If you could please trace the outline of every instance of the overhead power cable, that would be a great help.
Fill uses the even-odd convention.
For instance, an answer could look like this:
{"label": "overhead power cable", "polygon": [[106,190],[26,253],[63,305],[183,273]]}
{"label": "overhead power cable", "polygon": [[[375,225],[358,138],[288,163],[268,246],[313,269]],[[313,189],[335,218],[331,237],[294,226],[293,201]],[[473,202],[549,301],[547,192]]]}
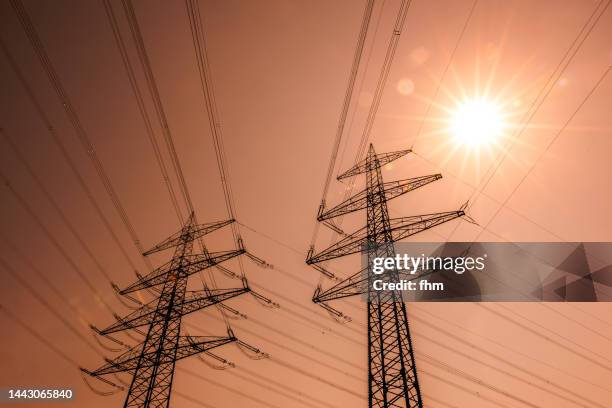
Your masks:
{"label": "overhead power cable", "polygon": [[464,23],[447,62],[439,78],[433,95],[427,107],[423,118],[420,122],[419,127],[410,147],[411,151],[420,138],[424,124],[428,120],[432,106],[433,106],[448,72],[455,58],[456,53],[468,27],[478,3],[478,0],[474,0]]}
{"label": "overhead power cable", "polygon": [[[273,384],[277,387],[288,391],[296,395],[301,398],[306,398],[319,405],[328,407],[329,408],[338,408],[331,405],[326,401],[317,398],[312,395],[306,395],[301,391],[293,387],[282,384],[271,378],[264,376],[260,373],[248,369],[243,366],[240,366],[239,370],[227,370],[226,372],[229,374],[254,383],[266,388],[261,383],[257,382],[250,378],[239,373],[240,370],[248,374],[252,377],[256,377],[261,378],[263,382]],[[206,335],[210,335],[211,332],[200,327],[197,327],[197,331]],[[312,405],[312,404],[302,400],[305,404]],[[235,368],[238,368],[237,364]]]}
{"label": "overhead power cable", "polygon": [[[446,332],[447,335],[452,336],[453,339],[494,359],[500,361],[529,376],[537,379],[548,385],[558,389],[569,395],[561,395],[555,391],[553,391],[513,373],[488,363],[478,358],[471,354],[462,352],[454,348],[452,350],[453,354],[459,355],[471,361],[488,368],[496,371],[506,376],[549,394],[580,407],[589,408],[592,406],[596,406],[600,408],[606,408],[606,407],[583,396],[579,396],[580,401],[573,398],[577,397],[575,390],[560,386],[545,377],[535,374],[521,366],[510,361],[499,357],[497,354],[488,352],[458,337]],[[417,331],[413,331],[419,338],[425,340],[429,344],[435,344],[444,349],[449,350],[448,346],[433,338]]]}
{"label": "overhead power cable", "polygon": [[177,367],[177,371],[186,373],[193,377],[197,378],[205,382],[213,385],[241,396],[242,397],[264,407],[281,408],[280,406],[269,402],[270,401],[265,401],[260,398],[253,395],[247,393],[237,388],[231,387],[221,382],[214,380],[208,376],[205,376],[199,373],[189,369],[181,367]]}
{"label": "overhead power cable", "polygon": [[[482,348],[464,339],[457,336],[425,319],[412,315],[411,320],[417,321],[442,333],[454,340],[471,348],[481,352],[488,356],[504,363],[518,370],[570,395],[571,396],[561,395],[555,391],[550,390],[540,385],[531,382],[525,379],[493,365],[485,362],[470,354],[464,353],[456,349],[417,331],[413,333],[419,338],[424,339],[429,343],[433,343],[455,354],[469,359],[473,362],[495,370],[505,375],[527,384],[533,387],[579,406],[588,408],[594,406],[605,408],[603,405],[589,399],[588,397],[580,396],[581,401],[574,399],[576,392],[553,382],[547,378],[536,374],[516,364]],[[444,363],[432,356],[428,356],[434,363],[442,364]],[[593,405],[585,405],[586,402]],[[427,356],[424,352],[420,354]],[[508,393],[504,392],[504,395]]]}
{"label": "overhead power cable", "polygon": [[[471,330],[452,321],[436,315],[420,307],[413,304],[411,308],[419,310],[432,317],[441,321],[444,325],[464,331],[471,334],[499,347],[503,348],[515,354],[537,363],[548,368],[556,371],[561,374],[571,377],[573,381],[578,381],[591,386],[595,387],[612,394],[612,390],[587,380],[584,376],[579,376],[572,372],[568,372],[553,365],[549,362],[527,354],[524,351],[515,349],[510,346],[500,343],[472,330]],[[425,324],[432,322],[414,315],[411,318],[411,319],[420,321]],[[428,325],[428,326],[433,328],[446,334],[438,325]]]}
{"label": "overhead power cable", "polygon": [[[519,188],[531,174],[533,170],[558,139],[578,113],[599,87],[606,78],[612,69],[612,65],[608,67],[602,74],[594,85],[589,91],[572,113],[563,125],[538,156],[521,179],[518,184],[516,184],[509,194],[489,219],[485,225],[485,228],[489,226],[492,222],[499,214],[502,208],[505,208],[510,200],[518,190]],[[484,230],[483,228],[476,238],[476,242]]]}
{"label": "overhead power cable", "polygon": [[423,355],[422,361],[424,361],[432,365],[440,368],[460,378],[471,382],[521,404],[533,408],[544,408],[524,398],[519,397],[512,393],[488,383],[477,377],[472,375],[464,370],[459,369],[451,365],[441,361],[433,357],[422,353]]}
{"label": "overhead power cable", "polygon": [[480,392],[473,390],[442,377],[420,367],[419,372],[439,381],[451,386],[452,387],[462,391],[475,397],[482,400],[501,408],[515,408],[500,402]]}
{"label": "overhead power cable", "polygon": [[96,300],[108,310],[112,314],[116,313],[96,288],[92,282],[81,270],[69,253],[59,242],[50,231],[48,227],[44,224],[39,216],[24,198],[13,186],[2,172],[0,172],[0,180],[13,195],[15,199],[30,218],[39,228],[52,245],[81,280],[92,292],[95,296]]}
{"label": "overhead power cable", "polygon": [[178,219],[181,225],[184,221],[183,215],[171,181],[169,173],[164,160],[147,110],[145,104],[137,79],[128,54],[127,49],[111,4],[109,0],[104,0],[103,2],[110,26],[126,72],[129,80],[132,91],[137,103],[139,111],[144,123],[147,135],[151,145],[165,185],[167,189]]}
{"label": "overhead power cable", "polygon": [[67,320],[63,314],[56,311],[50,304],[27,280],[23,278],[0,256],[0,264],[5,271],[16,281],[28,291],[28,293],[40,303],[68,328],[70,332],[80,339],[91,349],[98,354],[99,350],[76,328]]}
{"label": "overhead power cable", "polygon": [[[31,40],[34,44],[35,48],[38,52],[39,57],[40,57],[53,85],[54,85],[61,100],[66,101],[60,84],[55,79],[54,71],[52,71],[46,63],[46,54],[44,54],[44,50],[42,50],[43,54],[41,54],[41,49],[37,43],[37,37],[35,37],[35,32],[30,31],[29,23],[24,16],[24,10],[19,10],[19,3],[16,7],[18,14],[21,18],[22,23]],[[116,199],[113,201],[118,211],[123,215],[122,218],[132,237],[134,242],[138,247],[140,244],[139,240],[135,237],[135,233],[124,210],[122,212],[122,206],[115,194],[108,188],[113,188],[108,183],[104,183],[108,193]],[[87,146],[88,140],[84,139],[86,136],[75,114],[71,104],[63,102],[65,108],[71,119],[77,133],[81,137],[81,141]],[[91,157],[96,154],[92,146],[89,144],[90,149],[88,151],[90,157],[95,161],[98,157]],[[98,159],[96,168],[99,172],[99,175],[104,176],[99,171],[104,169]],[[141,247],[139,247],[139,252],[143,252]]]}
{"label": "overhead power cable", "polygon": [[35,338],[44,345],[50,349],[63,360],[73,367],[78,369],[79,365],[76,361],[60,348],[51,343],[48,339],[41,335],[37,332],[28,324],[19,318],[5,307],[6,306],[0,304],[0,311],[3,313],[12,321],[18,326]]}
{"label": "overhead power cable", "polygon": [[108,282],[113,280],[94,254],[81,235],[77,232],[76,228],[66,215],[58,203],[53,197],[49,191],[44,185],[39,177],[35,173],[32,167],[24,156],[19,150],[13,140],[8,136],[4,130],[0,128],[0,136],[2,136],[11,149],[14,155],[25,169],[28,174],[34,181],[37,186],[58,214],[64,224],[84,251],[92,261],[98,270]]}
{"label": "overhead power cable", "polygon": [[[0,305],[0,312],[4,313],[9,319],[15,323],[25,331],[40,342],[67,363],[77,370],[80,369],[79,364],[66,353],[32,328],[31,325],[25,322],[7,309],[2,305]],[[217,407],[175,390],[174,394],[182,397],[194,403],[207,408],[217,408]]]}
{"label": "overhead power cable", "polygon": [[[364,157],[367,145],[386,86],[390,71],[404,26],[407,16],[408,11],[412,3],[412,0],[402,0],[400,5],[387,47],[382,65],[377,81],[376,86],[361,137],[354,159],[354,163],[358,163]],[[351,195],[355,184],[355,178],[350,183],[344,194],[343,202]],[[311,245],[312,250],[317,237],[317,229],[315,231]],[[336,218],[336,224],[340,226],[344,217],[342,216]],[[334,233],[332,239],[333,243],[339,235]]]}
{"label": "overhead power cable", "polygon": [[[349,109],[353,96],[356,81],[360,66],[364,48],[372,15],[374,4],[374,0],[368,0],[365,7],[357,42],[354,53],[353,60],[344,97],[339,119],[333,144],[327,172],[322,193],[321,205],[324,206],[335,167],[338,153],[344,131]],[[315,245],[319,224],[317,221],[311,241],[311,245]]]}
{"label": "overhead power cable", "polygon": [[[252,335],[266,341],[267,344],[273,345],[291,352],[292,354],[308,360],[321,366],[334,371],[347,377],[357,381],[362,381],[361,378],[350,372],[340,368],[336,365],[331,364],[287,346],[287,344],[280,344],[277,340],[273,340],[241,325],[236,324],[235,327],[238,331]],[[280,336],[287,338],[296,343],[310,350],[319,352],[321,354],[338,361],[345,362],[334,353],[322,349],[281,331],[276,329],[271,329],[271,331]],[[185,325],[194,329],[198,331],[199,327],[189,323],[185,323]],[[259,323],[257,324],[262,326],[268,330],[270,326]],[[222,320],[212,315],[210,317],[216,320]]]}
{"label": "overhead power cable", "polygon": [[[212,76],[207,49],[205,32],[200,10],[199,2],[195,0],[184,0],[189,20],[200,81],[200,85],[205,104],[205,110],[207,114],[209,127],[212,136],[216,159],[222,186],[226,207],[230,219],[237,219],[235,200],[233,195],[230,175],[224,143],[220,115],[215,97]],[[242,246],[242,238],[238,223],[232,223],[231,228],[236,246]],[[245,274],[242,258],[238,258],[239,273],[243,278]]]}
{"label": "overhead power cable", "polygon": [[118,237],[94,196],[68,152],[68,151],[43,109],[38,99],[35,95],[31,87],[25,78],[22,71],[17,65],[13,57],[8,50],[2,39],[0,37],[0,47],[10,66],[29,98],[53,141],[58,148],[61,154],[63,159],[69,167],[88,200],[101,220],[104,226],[126,261],[134,272],[137,269],[128,252],[125,247]]}
{"label": "overhead power cable", "polygon": [[[469,199],[473,204],[482,194],[502,164],[508,156],[510,151],[514,145],[519,139],[554,88],[554,86],[578,53],[612,2],[612,0],[600,0],[591,14],[579,31],[546,82],[532,102],[529,108],[525,113],[522,124],[511,137],[507,138],[506,142],[499,156],[494,159],[485,173],[485,176],[480,183],[482,187],[474,189]],[[459,223],[452,232],[451,237],[459,227]]]}
{"label": "overhead power cable", "polygon": [[2,239],[2,244],[8,248],[10,252],[16,256],[19,262],[27,266],[31,271],[35,273],[36,277],[42,281],[51,291],[54,295],[64,303],[77,317],[81,322],[88,323],[88,320],[80,309],[70,302],[62,291],[49,279],[48,274],[43,273],[15,244],[7,239],[6,236],[0,235]]}
{"label": "overhead power cable", "polygon": [[602,363],[602,360],[608,363],[612,364],[612,360],[605,356],[575,341],[546,328],[540,324],[530,319],[523,316],[512,310],[507,308],[501,304],[497,305],[512,314],[525,320],[537,326],[547,332],[560,338],[578,348],[595,355],[597,358],[591,357],[581,352],[575,350],[554,339],[548,335],[543,334],[528,326],[488,306],[478,303],[473,304],[488,311],[528,331],[549,342],[567,350],[576,355],[608,371],[612,372],[612,366]]}
{"label": "overhead power cable", "polygon": [[[560,386],[559,385],[560,389],[564,389],[565,390],[566,388]],[[412,318],[415,319],[417,318],[413,316]],[[596,405],[596,403],[592,404],[595,405]],[[254,231],[257,232],[259,231]],[[288,249],[290,249],[289,247]],[[527,357],[529,357],[528,355]],[[554,368],[553,366],[552,368]]]}
{"label": "overhead power cable", "polygon": [[171,158],[175,173],[179,180],[179,184],[187,207],[190,213],[194,211],[194,207],[175,146],[173,137],[168,122],[148,55],[145,47],[144,42],[134,8],[131,0],[122,0],[123,9],[127,18],[132,36],[137,49],[137,53],[145,75],[147,85],[154,104],[156,114],[160,123],[165,142]]}
{"label": "overhead power cable", "polygon": [[10,0],[12,6],[28,38],[41,65],[47,76],[51,85],[64,109],[67,116],[83,149],[91,161],[105,189],[134,244],[137,248],[140,254],[144,253],[144,249],[127,215],[127,213],[116,192],[105,169],[96,152],[95,148],[91,142],[88,133],[84,128],[79,117],[56,72],[21,0]]}
{"label": "overhead power cable", "polygon": [[401,2],[400,6],[389,42],[379,77],[377,83],[372,102],[361,137],[360,143],[354,162],[356,163],[364,157],[371,132],[384,93],[391,68],[397,49],[407,16],[408,11],[412,3],[412,0],[405,0]]}
{"label": "overhead power cable", "polygon": [[[15,279],[25,287],[32,296],[36,299],[65,326],[81,340],[87,344],[94,352],[103,357],[105,356],[93,345],[88,341],[86,337],[82,334],[66,319],[62,313],[58,311],[35,290],[29,283],[19,276],[16,272],[4,259],[0,258],[0,265]],[[46,279],[42,281],[48,286],[52,287]],[[71,309],[78,317],[81,314],[79,313],[72,308]],[[246,379],[247,381],[251,381],[250,379]],[[255,382],[253,383],[257,384],[259,383]]]}

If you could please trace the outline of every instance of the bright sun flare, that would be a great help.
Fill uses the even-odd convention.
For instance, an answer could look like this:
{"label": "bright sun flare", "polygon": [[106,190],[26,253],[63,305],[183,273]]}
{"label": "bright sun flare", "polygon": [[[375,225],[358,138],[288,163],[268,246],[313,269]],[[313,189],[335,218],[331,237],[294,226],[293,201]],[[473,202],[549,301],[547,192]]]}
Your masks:
{"label": "bright sun flare", "polygon": [[475,147],[489,143],[502,133],[504,122],[499,107],[493,102],[481,99],[467,101],[460,105],[453,115],[451,123],[451,130],[456,141],[462,144]]}

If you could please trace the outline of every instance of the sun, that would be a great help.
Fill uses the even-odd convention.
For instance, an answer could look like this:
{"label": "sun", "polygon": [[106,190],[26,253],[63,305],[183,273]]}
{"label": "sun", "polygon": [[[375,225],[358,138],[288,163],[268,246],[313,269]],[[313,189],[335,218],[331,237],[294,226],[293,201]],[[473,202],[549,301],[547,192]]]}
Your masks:
{"label": "sun", "polygon": [[489,144],[499,137],[502,133],[504,129],[504,122],[500,107],[494,102],[484,99],[475,99],[471,100],[467,100],[460,104],[452,114],[450,125],[450,130],[454,138],[457,143],[471,147],[477,147]]}

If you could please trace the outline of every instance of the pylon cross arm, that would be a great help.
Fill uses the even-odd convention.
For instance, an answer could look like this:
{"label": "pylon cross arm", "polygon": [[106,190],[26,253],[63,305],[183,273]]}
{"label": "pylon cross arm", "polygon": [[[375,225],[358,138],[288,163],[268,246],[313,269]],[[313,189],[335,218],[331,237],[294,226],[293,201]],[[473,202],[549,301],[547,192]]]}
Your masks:
{"label": "pylon cross arm", "polygon": [[368,293],[368,281],[366,273],[366,268],[362,269],[356,273],[327,289],[317,294],[312,300],[316,303],[322,303],[337,299]]}
{"label": "pylon cross arm", "polygon": [[216,252],[205,254],[189,255],[185,256],[183,262],[177,265],[175,260],[169,262],[158,268],[127,287],[119,293],[126,294],[165,283],[171,275],[181,275],[181,277],[185,277],[200,271],[214,266],[235,257],[245,253],[245,249],[240,248],[235,250]]}
{"label": "pylon cross arm", "polygon": [[234,219],[194,225],[187,225],[182,229],[144,253],[145,256],[167,249],[175,247],[180,244],[186,242],[186,235],[188,241],[193,241],[202,237],[218,229],[228,225],[234,222]]}
{"label": "pylon cross arm", "polygon": [[[206,290],[189,292],[182,303],[180,308],[177,308],[182,316],[222,302],[229,299],[250,291],[248,287],[239,288]],[[143,306],[105,329],[100,331],[101,334],[108,334],[128,329],[131,329],[151,324],[155,318],[155,308],[150,303]]]}
{"label": "pylon cross arm", "polygon": [[381,167],[411,152],[411,150],[404,150],[379,154],[368,155],[367,157],[336,178],[340,180],[361,174],[373,169]]}
{"label": "pylon cross arm", "polygon": [[197,336],[180,336],[178,340],[178,346],[171,345],[160,353],[156,349],[142,353],[142,344],[132,349],[112,360],[92,373],[92,375],[97,376],[121,372],[132,371],[139,367],[144,368],[169,363],[200,353],[205,352],[232,342],[236,341],[236,338],[232,336],[227,337]]}
{"label": "pylon cross arm", "polygon": [[[429,175],[406,179],[389,182],[383,184],[384,193],[387,200],[393,199],[418,188],[442,178],[441,174]],[[367,190],[366,188],[348,199],[330,209],[323,212],[317,217],[318,221],[324,221],[366,208],[368,203]]]}
{"label": "pylon cross arm", "polygon": [[[462,216],[465,214],[463,210],[454,211],[399,218],[390,219],[390,231],[392,235],[392,240],[397,241]],[[368,227],[364,227],[347,236],[333,245],[317,254],[312,255],[306,262],[309,264],[317,263],[360,252],[368,246]]]}

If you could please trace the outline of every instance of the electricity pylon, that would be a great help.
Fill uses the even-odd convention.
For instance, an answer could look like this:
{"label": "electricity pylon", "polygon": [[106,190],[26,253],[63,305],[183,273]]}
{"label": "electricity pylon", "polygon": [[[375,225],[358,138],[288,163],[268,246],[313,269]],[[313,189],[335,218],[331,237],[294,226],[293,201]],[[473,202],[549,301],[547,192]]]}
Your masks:
{"label": "electricity pylon", "polygon": [[[260,352],[237,339],[229,327],[226,337],[180,335],[182,317],[188,314],[213,305],[220,305],[224,301],[251,291],[245,278],[242,287],[227,289],[210,289],[206,287],[198,291],[187,291],[187,284],[189,276],[202,270],[216,266],[225,261],[246,253],[250,256],[240,243],[239,249],[217,252],[193,253],[193,242],[218,229],[231,224],[235,220],[229,220],[204,224],[195,224],[193,212],[183,227],[176,233],[143,254],[145,256],[161,251],[174,248],[174,254],[171,260],[122,290],[118,293],[126,296],[135,291],[147,289],[158,295],[158,299],[146,304],[124,317],[116,316],[117,321],[103,330],[93,329],[103,336],[129,329],[133,329],[145,335],[144,341],[112,360],[108,359],[105,365],[92,372],[82,369],[86,373],[112,384],[101,376],[122,372],[129,372],[133,373],[124,407],[145,407],[149,408],[169,406],[174,370],[176,361],[200,353],[210,354],[211,350],[229,343],[235,342],[254,351]],[[148,326],[146,333],[138,328]]]}
{"label": "electricity pylon", "polygon": [[[394,242],[465,215],[463,210],[397,218],[389,218],[387,201],[430,183],[443,177],[438,174],[384,183],[381,170],[383,166],[409,153],[410,149],[382,154],[375,154],[374,147],[370,145],[367,157],[339,176],[339,180],[365,173],[367,188],[332,208],[326,210],[324,201],[321,205],[317,219],[337,232],[344,234],[331,220],[336,217],[364,209],[367,213],[367,225],[353,233],[345,236],[335,244],[316,254],[313,247],[309,251],[306,263],[328,276],[334,276],[321,263],[340,257],[365,251],[368,266],[324,291],[318,286],[312,300],[337,316],[343,317],[342,313],[330,306],[327,302],[351,296],[367,294],[369,407],[400,407],[411,408],[423,406],[406,310],[400,291],[371,291],[372,273],[369,267],[374,257],[395,257]],[[399,281],[399,272],[391,269],[386,277],[392,282]]]}

